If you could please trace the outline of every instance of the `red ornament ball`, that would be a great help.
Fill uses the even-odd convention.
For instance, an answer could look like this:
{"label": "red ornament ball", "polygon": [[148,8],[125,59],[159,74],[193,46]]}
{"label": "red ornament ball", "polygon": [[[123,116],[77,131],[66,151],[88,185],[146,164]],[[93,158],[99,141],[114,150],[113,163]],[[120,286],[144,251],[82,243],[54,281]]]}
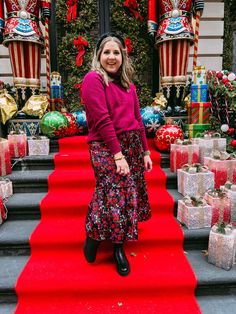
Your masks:
{"label": "red ornament ball", "polygon": [[170,145],[174,143],[176,140],[177,139],[182,139],[184,138],[184,134],[182,130],[178,125],[171,124],[167,124],[162,126],[157,130],[154,140],[154,141],[156,148],[160,151],[169,151],[170,149]]}
{"label": "red ornament ball", "polygon": [[75,117],[70,113],[66,112],[62,112],[63,115],[67,118],[68,122],[68,126],[65,131],[65,136],[72,136],[76,134],[78,130],[77,123]]}
{"label": "red ornament ball", "polygon": [[236,148],[236,139],[232,139],[234,140],[230,140],[232,141],[230,143],[232,147]]}

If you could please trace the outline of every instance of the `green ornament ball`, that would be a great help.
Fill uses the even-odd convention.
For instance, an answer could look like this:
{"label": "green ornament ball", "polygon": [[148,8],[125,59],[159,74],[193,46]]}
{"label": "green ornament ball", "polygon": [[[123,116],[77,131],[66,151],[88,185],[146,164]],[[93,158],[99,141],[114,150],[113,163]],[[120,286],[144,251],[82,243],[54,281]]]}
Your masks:
{"label": "green ornament ball", "polygon": [[40,125],[42,133],[50,138],[57,137],[55,138],[60,138],[65,136],[66,129],[68,128],[68,123],[69,125],[67,118],[61,113],[56,111],[52,111],[45,114],[41,120]]}

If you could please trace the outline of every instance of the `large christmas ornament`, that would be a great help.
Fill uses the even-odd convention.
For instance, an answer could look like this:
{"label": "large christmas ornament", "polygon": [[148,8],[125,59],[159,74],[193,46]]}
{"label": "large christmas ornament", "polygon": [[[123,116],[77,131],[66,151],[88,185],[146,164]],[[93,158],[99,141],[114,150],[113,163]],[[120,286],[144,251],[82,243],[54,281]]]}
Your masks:
{"label": "large christmas ornament", "polygon": [[84,110],[80,109],[79,110],[71,114],[75,117],[77,124],[77,134],[87,134],[87,128],[86,115]]}
{"label": "large christmas ornament", "polygon": [[168,124],[161,126],[156,133],[154,140],[155,145],[158,150],[161,151],[169,151],[170,149],[170,145],[176,141],[178,139],[182,139],[184,138],[184,134],[182,130],[179,126],[172,124]]}
{"label": "large christmas ornament", "polygon": [[68,122],[68,126],[66,130],[65,131],[65,136],[72,136],[76,134],[77,132],[78,134],[78,128],[77,124],[76,119],[73,115],[74,114],[69,113],[65,110],[62,109],[61,111],[63,115],[67,118]]}
{"label": "large christmas ornament", "polygon": [[65,136],[66,130],[69,124],[67,119],[63,114],[56,111],[51,111],[53,112],[49,112],[44,115],[40,123],[40,126],[43,134],[51,138],[55,137],[60,138]]}
{"label": "large christmas ornament", "polygon": [[146,134],[149,137],[154,137],[159,127],[164,124],[164,114],[160,111],[158,107],[154,106],[147,106],[143,108],[140,111],[143,123],[144,123]]}

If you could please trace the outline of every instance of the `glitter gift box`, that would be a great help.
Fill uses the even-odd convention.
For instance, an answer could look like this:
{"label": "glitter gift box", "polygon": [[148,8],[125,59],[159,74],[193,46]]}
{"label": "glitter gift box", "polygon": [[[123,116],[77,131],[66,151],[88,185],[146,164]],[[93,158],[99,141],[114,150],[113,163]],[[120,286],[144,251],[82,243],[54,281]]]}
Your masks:
{"label": "glitter gift box", "polygon": [[19,134],[9,134],[8,137],[9,144],[10,156],[15,158],[19,157],[23,157],[27,155],[27,137],[25,133],[21,133]]}
{"label": "glitter gift box", "polygon": [[199,146],[196,144],[192,144],[192,142],[188,140],[189,141],[183,141],[179,140],[175,144],[171,144],[170,155],[170,169],[172,172],[176,172],[178,168],[179,169],[185,164],[189,164],[198,163],[199,161]]}
{"label": "glitter gift box", "polygon": [[215,266],[220,267],[226,270],[230,270],[233,265],[235,256],[235,235],[231,225],[228,225],[224,227],[220,227],[219,225],[214,225],[211,229],[209,238],[208,251],[208,262],[215,265]]}
{"label": "glitter gift box", "polygon": [[177,219],[189,229],[198,229],[208,227],[212,226],[211,225],[212,213],[210,205],[206,204],[202,198],[196,199],[192,199],[187,197],[182,200],[178,200],[178,202]]}
{"label": "glitter gift box", "polygon": [[198,137],[202,135],[205,131],[209,130],[211,126],[210,124],[186,124],[184,128],[185,133],[187,137],[192,138]]}
{"label": "glitter gift box", "polygon": [[211,205],[212,209],[212,226],[217,223],[219,222],[219,223],[223,222],[228,223],[230,222],[231,204],[231,200],[230,199],[225,192],[219,189],[213,189],[207,191],[204,196],[205,199],[208,204]]}
{"label": "glitter gift box", "polygon": [[13,192],[13,188],[12,183],[8,178],[0,178],[0,195],[3,199],[10,198],[8,197],[12,196]]}
{"label": "glitter gift box", "polygon": [[199,157],[200,163],[204,164],[203,163],[204,161],[204,157],[209,157],[211,154],[213,150],[226,151],[226,138],[222,138],[217,134],[204,134],[203,137],[197,138],[192,139],[192,142],[199,145]]}
{"label": "glitter gift box", "polygon": [[236,184],[236,159],[231,159],[233,157],[225,152],[214,152],[213,150],[212,156],[214,157],[204,157],[204,165],[208,167],[210,171],[212,171],[215,175],[215,188],[219,188],[223,185],[228,181],[233,182],[231,183]]}
{"label": "glitter gift box", "polygon": [[187,166],[183,166],[183,168],[177,170],[177,176],[178,192],[185,196],[186,195],[190,196],[203,195],[209,189],[215,188],[214,187],[214,174],[205,167],[202,166],[198,164],[197,166],[191,165]]}
{"label": "glitter gift box", "polygon": [[7,218],[7,211],[5,205],[1,196],[0,197],[0,224],[2,224]]}
{"label": "glitter gift box", "polygon": [[189,109],[190,121],[190,123],[195,124],[207,124],[209,123],[210,113],[210,109],[212,105],[211,102],[193,102],[188,109]]}
{"label": "glitter gift box", "polygon": [[198,84],[192,84],[191,87],[191,102],[207,102],[207,95],[208,85],[206,84],[196,85]]}
{"label": "glitter gift box", "polygon": [[227,193],[227,195],[231,201],[231,217],[230,222],[236,224],[236,185],[229,182],[225,182],[227,183],[225,185],[220,187],[221,190]]}
{"label": "glitter gift box", "polygon": [[4,176],[11,173],[12,171],[11,166],[10,153],[9,148],[9,144],[8,140],[1,138],[0,139],[0,176]]}
{"label": "glitter gift box", "polygon": [[199,85],[206,84],[206,67],[204,66],[194,66],[192,74],[192,80],[194,84]]}
{"label": "glitter gift box", "polygon": [[28,140],[28,152],[29,156],[34,155],[48,155],[49,153],[49,140],[46,136],[43,136],[39,137],[29,137]]}

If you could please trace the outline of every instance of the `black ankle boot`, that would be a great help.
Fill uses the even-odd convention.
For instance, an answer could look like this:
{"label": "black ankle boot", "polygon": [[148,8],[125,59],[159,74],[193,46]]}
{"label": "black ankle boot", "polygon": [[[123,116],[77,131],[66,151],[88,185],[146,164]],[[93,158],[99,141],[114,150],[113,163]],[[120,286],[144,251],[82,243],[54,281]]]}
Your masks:
{"label": "black ankle boot", "polygon": [[123,248],[123,244],[114,244],[114,257],[116,262],[117,268],[117,272],[122,276],[126,276],[129,274],[130,270],[130,268],[129,263],[127,259]]}
{"label": "black ankle boot", "polygon": [[87,236],[84,245],[84,255],[87,261],[87,262],[92,263],[96,260],[96,256],[98,247],[100,243],[100,241],[95,240]]}

